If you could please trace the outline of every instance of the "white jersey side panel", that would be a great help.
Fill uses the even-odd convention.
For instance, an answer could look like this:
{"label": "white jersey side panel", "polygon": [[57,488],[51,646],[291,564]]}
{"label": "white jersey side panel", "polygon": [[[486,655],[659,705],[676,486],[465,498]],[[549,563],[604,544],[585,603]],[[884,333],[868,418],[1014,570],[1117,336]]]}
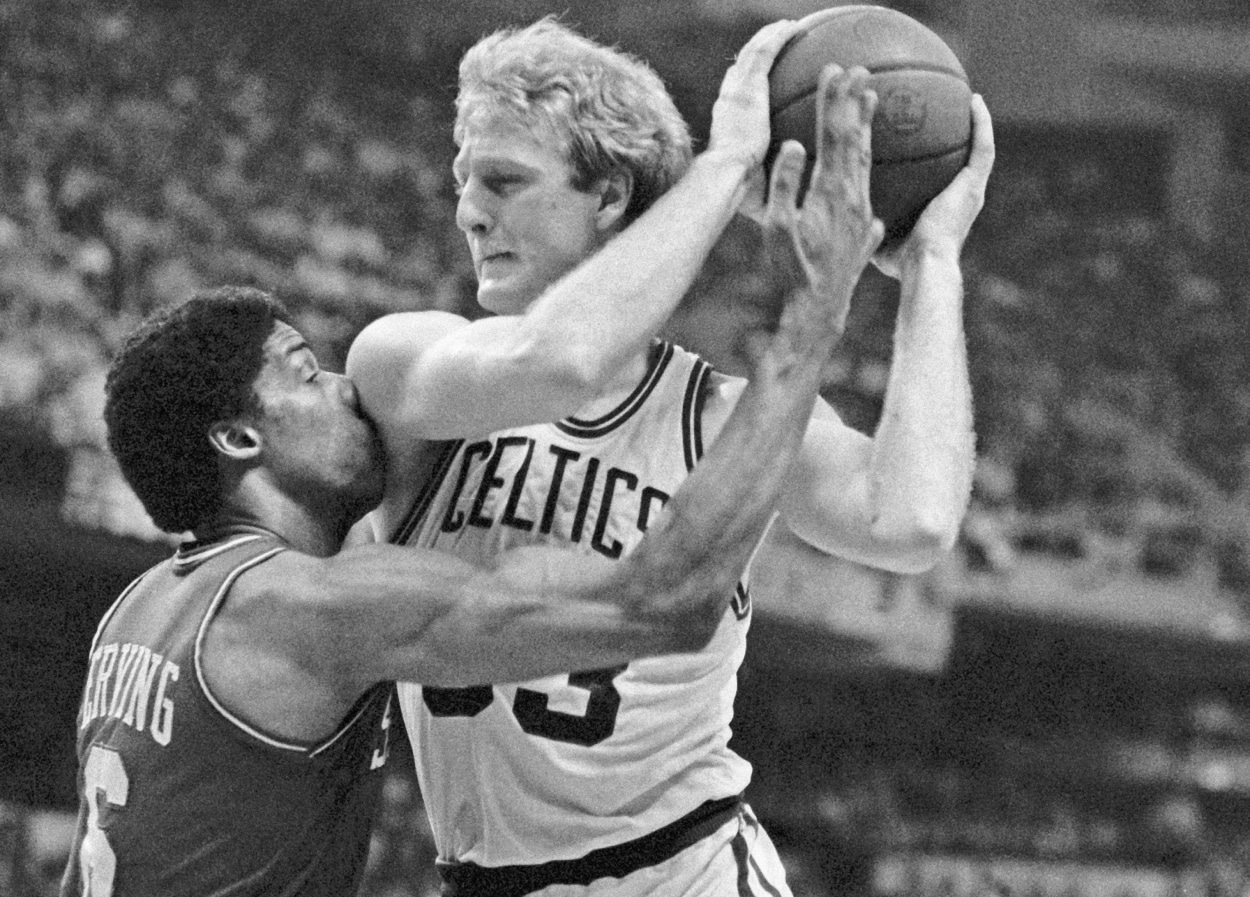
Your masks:
{"label": "white jersey side panel", "polygon": [[[741,584],[712,642],[700,653],[642,660],[614,669],[576,672],[524,683],[449,689],[400,684],[399,693],[440,858],[494,866],[576,858],[590,850],[632,840],[672,822],[704,802],[742,792],[750,777],[750,765],[727,748],[738,669],[743,657],[751,607]],[[698,420],[708,365],[689,352],[663,343],[639,388],[613,412],[593,421],[572,420],[502,431],[482,440],[456,444],[436,483],[391,540],[479,559],[516,545],[542,543],[618,557],[632,548],[703,452]]]}

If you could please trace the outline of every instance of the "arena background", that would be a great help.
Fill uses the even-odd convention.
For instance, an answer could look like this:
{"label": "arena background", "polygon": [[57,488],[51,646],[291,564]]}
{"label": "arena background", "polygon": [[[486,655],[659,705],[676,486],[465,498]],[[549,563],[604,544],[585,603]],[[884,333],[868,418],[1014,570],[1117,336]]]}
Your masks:
{"label": "arena background", "polygon": [[[757,561],[757,616],[739,695],[736,743],[758,768],[750,797],[783,849],[798,897],[972,895],[1243,895],[1250,886],[1250,358],[1245,347],[1250,321],[1250,5],[1237,0],[913,0],[890,4],[927,22],[954,46],[995,115],[1000,155],[986,209],[966,250],[967,320],[981,454],[975,500],[957,553],[926,577],[890,577],[816,558],[776,531]],[[761,22],[825,5],[795,0],[676,0],[672,2],[336,0],[0,0],[0,896],[52,894],[64,861],[74,789],[73,722],[88,641],[97,617],[131,576],[167,553],[104,451],[98,419],[103,368],[119,337],[146,311],[203,285],[245,281],[272,288],[292,304],[327,365],[338,369],[351,336],[386,310],[437,307],[473,313],[471,268],[452,219],[449,124],[457,55],[481,33],[550,12],[652,61],[701,136],[723,68]],[[728,370],[736,369],[735,311],[752,301],[752,231],[733,225],[671,327],[672,334]],[[830,398],[856,427],[873,428],[888,365],[896,289],[871,272],[861,285]],[[433,894],[428,834],[403,756],[396,759],[365,893],[371,897]],[[769,598],[784,591],[800,598],[790,613]]]}

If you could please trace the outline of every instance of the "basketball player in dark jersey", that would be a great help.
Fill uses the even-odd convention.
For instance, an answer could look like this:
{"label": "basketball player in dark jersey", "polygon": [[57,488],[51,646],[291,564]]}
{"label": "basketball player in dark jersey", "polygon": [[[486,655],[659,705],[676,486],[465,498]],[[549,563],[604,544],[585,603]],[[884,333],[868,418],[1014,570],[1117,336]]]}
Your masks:
{"label": "basketball player in dark jersey", "polygon": [[[93,642],[78,722],[80,810],[62,895],[351,895],[361,879],[388,742],[397,725],[392,680],[401,678],[450,688],[626,662],[641,655],[696,651],[712,637],[728,609],[723,600],[772,515],[779,488],[820,386],[822,365],[840,334],[849,292],[823,302],[805,287],[790,230],[777,227],[784,314],[762,338],[754,379],[700,468],[653,516],[647,535],[629,557],[616,561],[544,547],[523,547],[478,564],[436,552],[378,544],[339,549],[349,530],[381,498],[384,473],[380,444],[349,380],[322,370],[285,309],[266,293],[244,287],[209,291],[152,317],[131,336],[109,371],[105,413],[111,449],[148,512],[162,530],[192,534],[171,559],[140,575],[104,616]],[[867,222],[845,241],[852,264],[880,240],[880,223]],[[799,168],[780,165],[774,195],[793,201]]]}

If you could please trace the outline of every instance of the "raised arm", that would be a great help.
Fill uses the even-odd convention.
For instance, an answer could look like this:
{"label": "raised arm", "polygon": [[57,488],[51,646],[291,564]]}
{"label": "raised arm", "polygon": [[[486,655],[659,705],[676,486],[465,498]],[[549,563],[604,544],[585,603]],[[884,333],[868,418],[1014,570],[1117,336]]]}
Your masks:
{"label": "raised arm", "polygon": [[769,141],[767,75],[775,56],[796,26],[785,20],[765,27],[752,38],[726,73],[714,111],[708,149],[695,159],[681,181],[593,256],[548,289],[524,314],[474,321],[439,312],[402,313],[383,317],[364,328],[349,352],[346,371],[359,388],[363,404],[391,442],[470,436],[506,427],[558,419],[576,411],[649,342],[676,307],[745,194],[748,177],[759,166]]}
{"label": "raised arm", "polygon": [[903,245],[874,260],[883,271],[902,280],[891,368],[880,423],[871,439],[846,427],[826,404],[819,405],[783,501],[783,517],[790,528],[805,541],[832,553],[897,572],[917,572],[928,568],[954,543],[968,502],[974,465],[973,417],[962,318],[961,249],[982,203],[994,155],[992,122],[980,96],[973,98],[974,143],[969,163],[949,187],[930,204]]}

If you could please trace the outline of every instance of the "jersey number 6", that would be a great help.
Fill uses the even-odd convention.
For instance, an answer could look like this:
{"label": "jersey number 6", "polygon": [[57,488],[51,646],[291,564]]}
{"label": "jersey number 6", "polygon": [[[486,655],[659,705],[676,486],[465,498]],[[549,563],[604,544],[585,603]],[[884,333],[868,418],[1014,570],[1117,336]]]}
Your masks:
{"label": "jersey number 6", "polygon": [[88,816],[85,834],[79,851],[80,873],[84,888],[84,897],[112,897],[117,860],[114,852],[101,825],[101,816],[105,806],[121,808],[126,805],[129,794],[129,779],[119,754],[114,750],[97,745],[92,745],[84,769],[84,792],[88,801]]}
{"label": "jersey number 6", "polygon": [[[526,688],[518,688],[512,707],[513,714],[524,731],[537,737],[585,746],[592,746],[606,740],[613,733],[621,699],[613,681],[628,665],[569,674],[569,685],[589,692],[585,713],[581,716],[549,709],[549,695]],[[423,701],[433,717],[474,717],[492,703],[495,693],[490,685],[462,688],[423,687]]]}

